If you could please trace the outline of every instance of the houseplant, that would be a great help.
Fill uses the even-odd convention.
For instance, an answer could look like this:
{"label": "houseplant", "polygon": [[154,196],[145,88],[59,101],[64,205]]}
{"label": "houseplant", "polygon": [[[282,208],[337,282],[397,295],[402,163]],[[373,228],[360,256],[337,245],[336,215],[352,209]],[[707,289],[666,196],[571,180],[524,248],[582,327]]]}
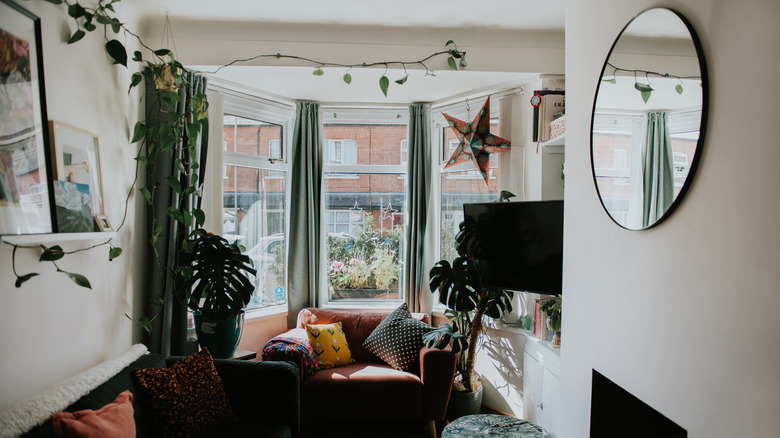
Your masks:
{"label": "houseplant", "polygon": [[562,301],[552,299],[544,302],[540,307],[540,311],[545,312],[546,314],[546,324],[549,330],[554,332],[552,343],[555,347],[560,345],[562,316]]}
{"label": "houseplant", "polygon": [[[503,290],[483,287],[480,272],[472,253],[479,250],[470,244],[469,234],[475,229],[462,222],[459,226],[460,230],[455,239],[458,255],[451,264],[446,260],[439,260],[430,271],[430,290],[439,292],[439,301],[447,307],[445,315],[451,320],[451,324],[444,323],[422,337],[427,347],[442,349],[451,344],[453,354],[457,355],[456,366],[456,381],[448,410],[448,417],[455,418],[459,416],[478,413],[481,405],[482,389],[474,373],[474,362],[477,343],[480,335],[484,329],[483,316],[499,319],[504,313],[512,310],[510,294]],[[502,192],[497,202],[503,201],[514,195],[508,192]]]}
{"label": "houseplant", "polygon": [[194,313],[196,335],[202,348],[207,346],[213,357],[227,358],[232,356],[237,348],[243,323],[244,308],[249,302],[255,287],[248,274],[256,275],[251,258],[241,252],[245,250],[235,242],[230,243],[219,235],[211,234],[199,228],[194,230],[183,244],[181,264],[177,272],[176,294]]}

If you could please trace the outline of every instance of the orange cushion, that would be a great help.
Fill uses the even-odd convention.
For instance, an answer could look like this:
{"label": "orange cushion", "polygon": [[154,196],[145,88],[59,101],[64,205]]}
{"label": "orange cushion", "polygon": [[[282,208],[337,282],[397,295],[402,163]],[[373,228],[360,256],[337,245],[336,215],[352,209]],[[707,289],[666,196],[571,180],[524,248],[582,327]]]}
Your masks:
{"label": "orange cushion", "polygon": [[128,389],[118,395],[113,402],[95,411],[91,410],[85,410],[74,412],[56,412],[51,416],[54,432],[54,437],[58,438],[83,437],[136,437],[136,432],[132,402],[133,394]]}

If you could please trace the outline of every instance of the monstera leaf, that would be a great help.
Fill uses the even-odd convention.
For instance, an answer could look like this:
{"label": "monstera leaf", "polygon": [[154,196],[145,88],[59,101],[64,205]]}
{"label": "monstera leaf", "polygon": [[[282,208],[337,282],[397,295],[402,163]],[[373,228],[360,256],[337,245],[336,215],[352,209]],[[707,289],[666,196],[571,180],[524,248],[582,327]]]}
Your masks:
{"label": "monstera leaf", "polygon": [[450,309],[467,312],[475,309],[477,304],[482,287],[481,277],[478,269],[473,260],[467,257],[459,257],[454,259],[452,265],[445,260],[438,261],[431,270],[429,283],[431,291],[439,290],[439,301]]}
{"label": "monstera leaf", "polygon": [[182,267],[179,273],[181,284],[179,295],[193,311],[199,311],[203,317],[215,321],[220,321],[240,313],[250,300],[255,287],[248,274],[256,275],[251,258],[242,253],[240,246],[236,243],[230,243],[220,236],[208,233],[204,230],[198,229],[191,234],[182,257]]}

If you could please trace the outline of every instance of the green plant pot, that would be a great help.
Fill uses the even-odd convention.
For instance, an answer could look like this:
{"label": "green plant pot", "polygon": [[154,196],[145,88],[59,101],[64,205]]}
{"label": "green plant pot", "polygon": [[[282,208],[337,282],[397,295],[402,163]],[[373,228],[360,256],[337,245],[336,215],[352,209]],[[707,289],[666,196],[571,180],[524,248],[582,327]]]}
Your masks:
{"label": "green plant pot", "polygon": [[463,416],[477,414],[481,413],[481,408],[483,393],[483,388],[481,387],[476,391],[471,392],[459,391],[452,391],[450,397],[445,418],[451,421]]}
{"label": "green plant pot", "polygon": [[199,345],[203,348],[208,348],[213,358],[229,358],[233,356],[238,346],[241,336],[244,319],[244,311],[239,314],[222,321],[213,321],[201,316],[199,312],[194,314],[194,321],[195,329]]}

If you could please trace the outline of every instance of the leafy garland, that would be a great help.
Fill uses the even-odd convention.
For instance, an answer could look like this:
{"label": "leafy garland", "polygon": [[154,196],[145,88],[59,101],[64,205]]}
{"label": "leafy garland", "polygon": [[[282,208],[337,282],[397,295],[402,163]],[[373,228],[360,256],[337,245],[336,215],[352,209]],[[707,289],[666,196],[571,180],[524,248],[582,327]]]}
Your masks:
{"label": "leafy garland", "polygon": [[[74,44],[103,25],[105,49],[113,63],[127,67],[129,57],[124,44],[110,35],[123,33],[134,37],[141,46],[153,55],[147,60],[140,51],[134,51],[132,60],[143,65],[141,71],[132,74],[128,93],[145,80],[157,84],[156,90],[160,114],[167,114],[167,121],[156,131],[151,130],[143,120],[135,124],[131,143],[139,143],[135,176],[126,198],[123,219],[117,230],[121,230],[127,217],[128,204],[137,184],[140,164],[150,169],[155,165],[153,156],[159,151],[174,154],[176,167],[186,178],[168,177],[167,181],[178,197],[177,205],[168,207],[167,215],[185,229],[196,228],[189,236],[201,234],[205,218],[204,212],[196,208],[191,213],[184,205],[187,198],[201,194],[196,155],[196,142],[201,129],[208,125],[208,103],[205,94],[194,94],[191,107],[181,115],[175,108],[181,101],[177,90],[188,85],[190,72],[178,61],[170,49],[153,49],[145,44],[138,35],[129,30],[115,15],[114,5],[122,0],[98,0],[96,7],[85,7],[76,0],[43,0],[56,5],[66,5],[68,15],[74,21],[76,29],[66,43]],[[466,52],[458,49],[453,40],[445,43],[445,48],[417,61],[387,61],[353,64],[339,64],[279,53],[258,55],[248,58],[235,60],[218,68],[214,73],[228,66],[261,58],[295,59],[314,65],[313,76],[323,76],[323,67],[339,67],[347,69],[342,78],[347,85],[353,81],[349,71],[354,68],[366,68],[384,65],[385,71],[379,79],[379,89],[386,97],[390,82],[386,71],[391,66],[402,66],[405,76],[393,82],[399,85],[406,83],[409,77],[407,66],[421,66],[427,75],[435,75],[425,63],[434,58],[446,54],[449,67],[454,70],[467,67]],[[16,253],[19,248],[38,249],[42,251],[39,262],[50,261],[58,272],[65,274],[78,285],[91,289],[91,285],[85,276],[60,269],[56,262],[66,255],[109,245],[109,261],[122,255],[122,249],[112,244],[112,238],[92,246],[65,252],[60,246],[6,244],[13,246],[12,267],[17,288],[39,273],[19,274],[16,269]],[[138,189],[152,209],[158,185]],[[137,323],[147,331],[151,331],[152,321],[160,314],[162,301],[152,303],[159,307],[153,318],[141,317]],[[150,242],[153,246],[162,234],[162,228],[153,221]],[[183,255],[193,250],[194,243],[190,238],[184,240],[178,251]],[[191,269],[175,268],[175,274],[187,276]],[[191,299],[189,292],[184,297]]]}
{"label": "leafy garland", "polygon": [[[619,71],[624,72],[633,73],[635,82],[634,87],[637,91],[639,91],[644,102],[647,103],[651,95],[654,90],[650,83],[650,75],[656,76],[660,78],[670,78],[677,79],[681,82],[675,86],[675,91],[680,95],[682,95],[684,91],[682,84],[682,79],[701,79],[701,76],[681,76],[668,73],[662,73],[640,69],[627,69],[618,67],[608,62],[605,64],[613,69],[612,77],[608,79],[602,79],[602,82],[613,84],[617,84],[616,76]],[[642,83],[638,81],[637,74],[644,74],[647,83]]]}

